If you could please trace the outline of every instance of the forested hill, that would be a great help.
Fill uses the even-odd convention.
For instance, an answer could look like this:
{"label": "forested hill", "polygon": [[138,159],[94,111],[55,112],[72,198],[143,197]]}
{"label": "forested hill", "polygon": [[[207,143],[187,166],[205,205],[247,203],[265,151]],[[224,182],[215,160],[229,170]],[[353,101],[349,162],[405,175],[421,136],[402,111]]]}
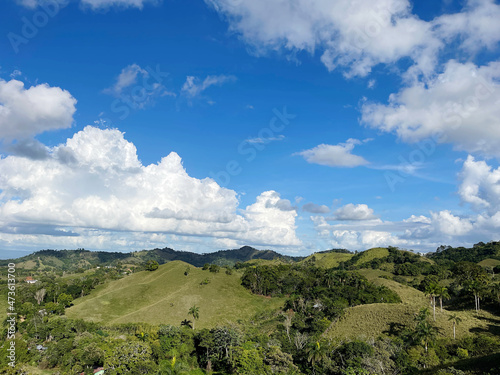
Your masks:
{"label": "forested hill", "polygon": [[282,255],[272,250],[258,250],[249,246],[245,246],[239,249],[227,250],[223,250],[211,253],[201,254],[183,251],[178,251],[168,248],[148,250],[127,253],[98,251],[91,251],[82,249],[72,250],[42,250],[17,259],[0,260],[0,266],[4,266],[11,262],[15,262],[18,267],[31,269],[58,270],[70,270],[78,268],[87,268],[90,266],[103,266],[116,264],[118,262],[125,264],[133,264],[140,265],[150,260],[154,260],[161,264],[176,260],[180,260],[191,264],[195,266],[200,267],[207,263],[213,264],[233,266],[236,262],[243,262],[254,259],[264,259],[269,260],[278,259],[296,261],[303,259],[299,257],[295,258]]}
{"label": "forested hill", "polygon": [[440,246],[435,253],[427,254],[428,258],[438,261],[451,261],[455,262],[466,261],[476,263],[480,262],[486,259],[495,259],[500,260],[500,242],[492,242],[494,241],[486,243],[480,242],[476,244],[471,248],[444,246]]}

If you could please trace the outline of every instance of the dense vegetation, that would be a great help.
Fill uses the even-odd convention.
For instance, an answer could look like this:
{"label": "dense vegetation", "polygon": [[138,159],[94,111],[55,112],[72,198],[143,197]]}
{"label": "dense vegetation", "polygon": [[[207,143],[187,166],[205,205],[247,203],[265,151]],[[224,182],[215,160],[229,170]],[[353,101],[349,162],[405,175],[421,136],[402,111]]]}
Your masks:
{"label": "dense vegetation", "polygon": [[[63,276],[59,270],[30,271],[39,281],[35,284],[19,284],[16,293],[16,310],[19,314],[16,339],[17,368],[12,370],[7,363],[7,341],[0,348],[0,373],[13,374],[90,374],[102,366],[107,374],[371,374],[397,374],[430,373],[449,374],[500,373],[500,280],[496,267],[477,263],[496,257],[499,243],[475,245],[471,254],[462,254],[472,249],[440,248],[438,252],[427,257],[390,247],[371,250],[345,258],[346,251],[321,252],[322,264],[337,264],[325,261],[324,256],[342,259],[336,267],[318,267],[314,256],[291,263],[287,260],[258,264],[250,262],[221,267],[225,262],[205,262],[202,269],[180,263],[164,274],[158,260],[146,259],[133,270],[130,265],[97,268]],[[228,319],[208,326],[203,323],[208,310],[219,307],[195,303],[186,307],[181,302],[186,293],[179,294],[175,307],[182,306],[181,319],[156,325],[144,323],[107,324],[67,318],[64,313],[73,304],[96,295],[95,287],[105,293],[114,284],[125,294],[127,282],[140,275],[141,283],[150,280],[196,286],[197,293],[209,293],[209,288],[221,285],[211,292],[224,291],[224,280],[238,280],[252,298],[282,301],[281,307],[262,310],[249,319]],[[390,317],[388,329],[356,337],[335,333],[340,325],[360,324],[351,319],[361,311],[410,311],[410,316]],[[8,326],[4,320],[2,336],[6,337]]]}
{"label": "dense vegetation", "polygon": [[24,268],[36,271],[74,271],[78,269],[87,269],[99,266],[115,266],[121,264],[128,264],[141,265],[148,261],[155,261],[161,264],[171,261],[180,260],[199,267],[207,263],[223,266],[232,266],[238,262],[243,262],[254,259],[264,259],[268,260],[279,259],[291,261],[298,261],[304,258],[285,256],[270,250],[261,251],[248,246],[233,250],[222,250],[217,252],[204,254],[173,250],[169,248],[146,250],[128,253],[97,251],[89,251],[84,249],[70,250],[42,250],[18,259],[0,260],[0,267],[6,267],[8,263],[15,261],[19,268]]}

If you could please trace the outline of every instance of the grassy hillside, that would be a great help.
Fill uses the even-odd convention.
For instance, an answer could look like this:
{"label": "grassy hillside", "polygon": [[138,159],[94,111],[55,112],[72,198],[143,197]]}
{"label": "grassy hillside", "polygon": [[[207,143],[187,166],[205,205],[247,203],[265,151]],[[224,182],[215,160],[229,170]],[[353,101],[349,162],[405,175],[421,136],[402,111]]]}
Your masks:
{"label": "grassy hillside", "polygon": [[478,263],[480,266],[485,267],[494,267],[500,265],[500,260],[496,259],[495,259],[487,258],[489,259],[485,259]]}
{"label": "grassy hillside", "polygon": [[[187,315],[188,309],[194,305],[199,307],[200,319],[195,323],[197,328],[212,327],[229,319],[233,321],[250,318],[256,313],[265,309],[279,308],[285,300],[276,298],[271,299],[264,297],[253,295],[240,285],[240,274],[227,275],[223,270],[219,273],[212,273],[190,266],[190,274],[185,277],[184,272],[189,265],[180,261],[174,261],[161,266],[155,272],[140,272],[120,280],[114,281],[99,287],[88,296],[76,300],[75,305],[67,310],[67,317],[111,323],[144,322],[154,324],[166,324],[179,325],[182,320],[186,319],[193,320]],[[204,279],[210,279],[209,283],[205,285],[200,285]]]}
{"label": "grassy hillside", "polygon": [[302,263],[307,262],[313,262],[316,266],[324,268],[334,268],[339,266],[340,262],[344,262],[352,258],[353,254],[346,253],[330,252],[326,253],[322,252],[323,253],[316,253],[309,256],[300,262]]}
{"label": "grassy hillside", "polygon": [[360,253],[359,257],[354,265],[358,266],[371,261],[374,259],[387,257],[389,254],[389,252],[387,248],[373,248]]}
{"label": "grassy hillside", "polygon": [[[403,285],[394,281],[379,277],[390,274],[379,270],[361,270],[360,273],[377,285],[388,287],[397,293],[402,300],[403,304],[374,304],[357,306],[347,309],[345,316],[337,323],[332,324],[328,332],[329,337],[346,338],[375,338],[382,334],[395,334],[404,327],[414,327],[414,315],[423,307],[430,307],[429,299],[421,292],[411,287]],[[497,331],[500,327],[500,321],[493,315],[483,310],[478,314],[470,310],[455,312],[462,320],[456,331],[458,338],[470,334],[471,330],[480,331]],[[441,335],[452,338],[452,326],[448,319],[451,313],[445,309],[440,313],[439,305],[436,309],[436,325],[439,329]]]}

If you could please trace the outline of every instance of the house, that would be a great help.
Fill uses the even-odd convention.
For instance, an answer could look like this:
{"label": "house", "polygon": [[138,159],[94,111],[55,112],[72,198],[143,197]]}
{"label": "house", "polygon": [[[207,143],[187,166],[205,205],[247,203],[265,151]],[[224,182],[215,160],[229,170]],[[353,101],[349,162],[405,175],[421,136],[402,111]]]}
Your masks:
{"label": "house", "polygon": [[32,276],[28,276],[27,278],[26,276],[25,282],[31,284],[33,284],[37,282],[37,280],[33,279],[33,277]]}

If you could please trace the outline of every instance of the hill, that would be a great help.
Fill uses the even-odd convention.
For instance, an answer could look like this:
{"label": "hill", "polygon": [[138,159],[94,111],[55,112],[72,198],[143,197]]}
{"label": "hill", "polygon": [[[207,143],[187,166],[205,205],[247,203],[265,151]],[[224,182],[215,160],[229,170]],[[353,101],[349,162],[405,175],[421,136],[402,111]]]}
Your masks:
{"label": "hill", "polygon": [[239,249],[223,250],[211,253],[200,254],[183,251],[178,251],[168,248],[138,251],[129,253],[96,251],[91,251],[83,249],[71,250],[42,250],[17,259],[0,260],[0,266],[4,267],[10,262],[15,261],[17,269],[48,271],[73,271],[79,268],[88,268],[98,266],[114,265],[118,263],[134,265],[139,265],[153,259],[160,264],[178,260],[200,267],[207,263],[232,266],[236,263],[256,259],[264,259],[268,260],[279,259],[290,261],[297,261],[304,258],[285,256],[271,250],[258,250],[247,245]]}
{"label": "hill", "polygon": [[476,263],[478,263],[486,259],[493,259],[500,260],[500,242],[491,241],[487,243],[481,242],[474,244],[472,248],[459,247],[455,248],[448,246],[440,246],[436,252],[427,254],[427,257],[437,262],[441,261],[451,261],[455,262],[466,261]]}
{"label": "hill", "polygon": [[[402,300],[402,304],[386,304],[382,303],[356,306],[347,309],[345,315],[340,321],[333,324],[328,331],[329,337],[341,338],[372,339],[384,334],[396,334],[404,328],[414,327],[414,317],[422,307],[430,307],[428,298],[421,292],[413,288],[385,278],[392,275],[388,272],[365,269],[358,271],[370,281],[379,286],[385,286],[396,292]],[[499,331],[500,327],[500,321],[491,313],[483,310],[478,314],[472,310],[460,311],[449,311],[444,308],[442,313],[438,307],[436,311],[436,320],[435,324],[441,336],[452,337],[452,326],[448,319],[451,314],[457,314],[462,320],[456,332],[458,338],[469,335],[473,332]]]}
{"label": "hill", "polygon": [[301,263],[311,263],[319,267],[326,268],[334,268],[339,267],[341,262],[345,262],[351,259],[355,254],[350,253],[331,251],[326,252],[321,252],[315,253],[302,260]]}
{"label": "hill", "polygon": [[[190,307],[194,305],[198,306],[200,318],[195,324],[197,328],[212,327],[227,320],[236,321],[240,319],[247,319],[261,311],[280,307],[283,303],[283,299],[277,298],[270,299],[265,297],[253,295],[248,290],[241,286],[240,274],[236,272],[230,275],[223,272],[213,273],[193,267],[182,261],[172,261],[159,267],[155,272],[140,272],[119,280],[110,282],[95,289],[90,295],[77,299],[74,306],[67,310],[66,314],[69,318],[82,319],[107,323],[119,323],[142,322],[154,324],[166,324],[179,325],[182,320],[190,318],[187,313]],[[190,266],[189,274],[185,277],[184,272]],[[204,280],[209,280],[208,284],[203,284]]]}

